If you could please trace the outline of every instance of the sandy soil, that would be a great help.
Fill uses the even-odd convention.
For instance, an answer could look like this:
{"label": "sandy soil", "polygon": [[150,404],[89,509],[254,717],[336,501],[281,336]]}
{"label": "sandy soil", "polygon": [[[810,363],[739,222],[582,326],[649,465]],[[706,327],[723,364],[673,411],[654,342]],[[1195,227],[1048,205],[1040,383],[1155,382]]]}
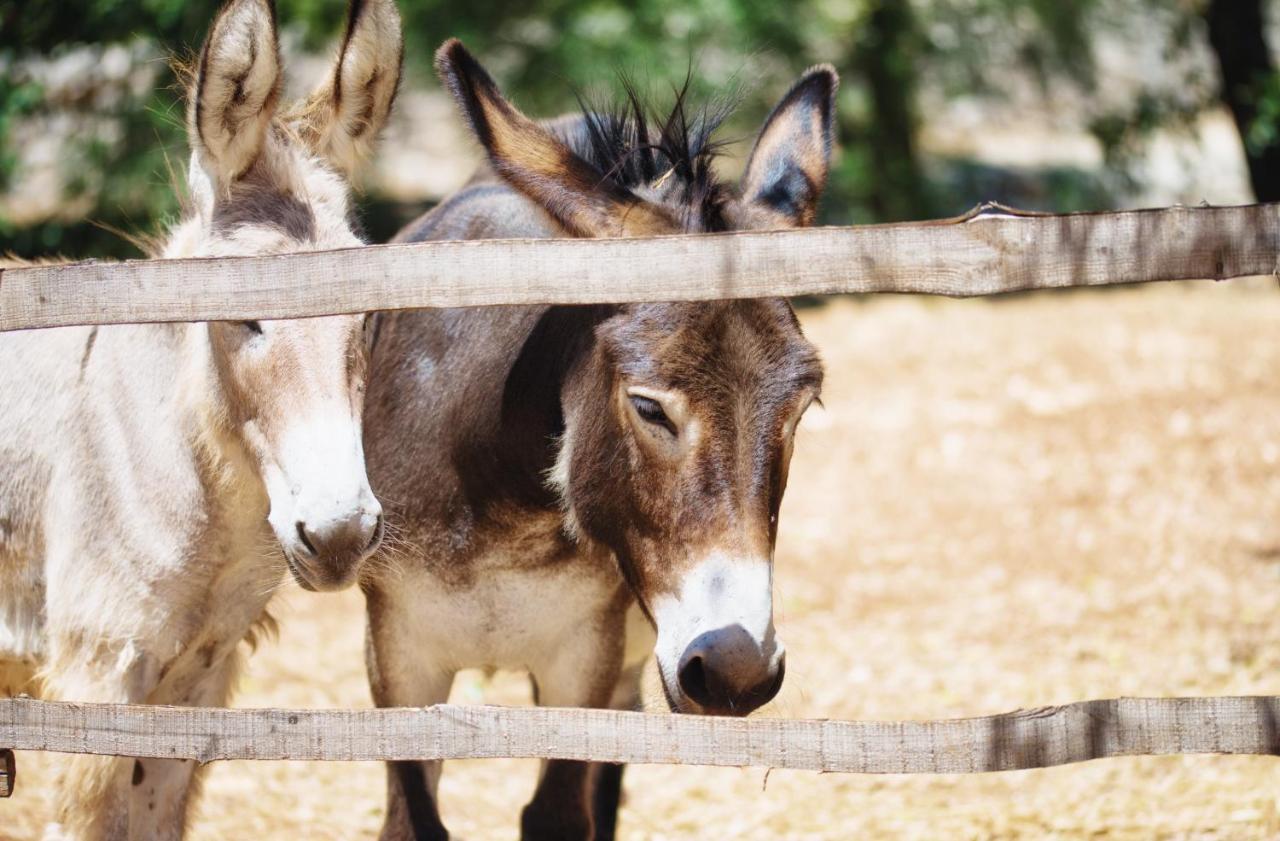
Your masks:
{"label": "sandy soil", "polygon": [[[965,302],[883,297],[864,302],[843,300],[803,316],[828,365],[825,405],[802,424],[778,551],[778,626],[789,647],[787,685],[766,716],[937,719],[1114,695],[1280,693],[1280,301],[1272,287],[1198,284]],[[1056,769],[981,776],[861,777],[760,770],[642,767],[629,770],[622,824],[625,839],[1070,838],[1263,838],[1280,836],[1280,763],[1268,758],[1176,757],[1101,761]],[[375,765],[231,763],[212,768],[193,832],[195,839],[372,838],[381,819],[382,771]],[[297,705],[331,707],[369,704],[360,657],[361,607],[358,595],[313,596],[290,590],[281,602],[282,637],[257,653],[237,702],[242,706]],[[446,771],[441,795],[446,819],[460,839],[511,839],[537,769],[531,761],[454,762]],[[18,794],[0,805],[0,838],[35,838],[48,808],[49,757],[23,754]],[[454,701],[517,703],[528,697],[522,678],[468,676],[455,687]]]}

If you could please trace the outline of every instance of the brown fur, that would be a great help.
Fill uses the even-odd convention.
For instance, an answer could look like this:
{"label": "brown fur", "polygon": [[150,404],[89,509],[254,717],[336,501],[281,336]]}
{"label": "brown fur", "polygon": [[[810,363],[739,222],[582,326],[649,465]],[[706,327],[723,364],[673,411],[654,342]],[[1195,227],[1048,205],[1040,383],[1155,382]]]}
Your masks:
{"label": "brown fur", "polygon": [[[566,147],[504,99],[487,73],[455,39],[442,46],[436,57],[437,69],[464,111],[496,172],[519,190],[539,193],[539,202],[574,236],[638,236],[674,231],[675,222],[658,207],[639,200],[590,169]],[[456,66],[463,74],[450,72]]]}
{"label": "brown fur", "polygon": [[[528,668],[539,704],[625,707],[635,702],[646,629],[634,606],[653,615],[686,585],[708,555],[771,559],[795,422],[821,388],[821,366],[786,301],[776,299],[597,307],[511,307],[381,314],[365,413],[370,478],[396,528],[395,565],[364,581],[369,611],[368,666],[377,705],[424,705],[445,700],[455,670],[468,667]],[[688,206],[694,191],[676,175],[635,182],[593,160],[591,120],[578,117],[540,126],[518,113],[458,42],[448,42],[436,64],[484,147],[492,168],[400,234],[398,241],[446,238],[600,236],[704,230],[712,208]],[[818,68],[800,81],[766,123],[742,195],[715,184],[716,212],[732,226],[799,224],[811,218],[825,169],[809,157],[830,140],[791,156],[792,144],[774,134],[809,136],[798,125],[830,127],[834,72]],[[523,838],[585,839],[592,836],[590,768],[582,763],[550,762],[521,822]],[[386,838],[445,838],[435,803],[438,762],[389,766]],[[704,707],[668,684],[671,705],[681,711],[744,714],[772,696],[781,680],[781,661],[742,655],[725,670],[724,706]],[[665,419],[641,417],[640,391],[660,399]],[[620,784],[620,769],[598,774],[608,787]],[[604,792],[598,802],[616,809],[616,793]],[[598,824],[612,829],[612,814]]]}

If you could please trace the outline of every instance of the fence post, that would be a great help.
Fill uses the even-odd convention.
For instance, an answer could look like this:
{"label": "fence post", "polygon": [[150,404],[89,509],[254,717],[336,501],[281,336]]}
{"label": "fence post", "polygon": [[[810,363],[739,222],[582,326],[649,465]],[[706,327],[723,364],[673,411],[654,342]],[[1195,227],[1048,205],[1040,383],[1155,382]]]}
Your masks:
{"label": "fence post", "polygon": [[16,768],[14,751],[8,749],[0,749],[0,798],[8,798],[14,790],[16,778]]}

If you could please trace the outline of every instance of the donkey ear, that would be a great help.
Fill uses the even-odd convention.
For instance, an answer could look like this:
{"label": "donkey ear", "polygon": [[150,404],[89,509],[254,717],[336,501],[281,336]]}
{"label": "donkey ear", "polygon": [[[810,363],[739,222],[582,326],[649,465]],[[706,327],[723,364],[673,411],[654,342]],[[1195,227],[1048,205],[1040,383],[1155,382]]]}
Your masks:
{"label": "donkey ear", "polygon": [[201,53],[189,114],[189,131],[193,147],[202,154],[204,164],[216,181],[223,185],[229,184],[245,172],[261,154],[280,94],[282,82],[274,6],[271,0],[232,0],[221,9],[210,30]]}
{"label": "donkey ear", "polygon": [[582,237],[627,236],[675,232],[677,226],[664,212],[611,182],[547,130],[524,115],[506,99],[488,73],[455,38],[445,42],[436,53],[435,63],[438,75],[455,100],[498,175],[542,207],[572,235]]}
{"label": "donkey ear", "polygon": [[315,150],[348,176],[371,151],[374,141],[388,119],[400,83],[404,50],[400,16],[394,0],[349,0],[347,26],[332,74],[311,96],[303,122],[304,134]]}
{"label": "donkey ear", "polygon": [[827,179],[833,141],[834,99],[838,84],[838,74],[830,65],[820,65],[806,72],[775,107],[766,120],[754,146],[742,179],[742,196],[748,202],[761,205],[793,226],[812,224],[819,199]]}

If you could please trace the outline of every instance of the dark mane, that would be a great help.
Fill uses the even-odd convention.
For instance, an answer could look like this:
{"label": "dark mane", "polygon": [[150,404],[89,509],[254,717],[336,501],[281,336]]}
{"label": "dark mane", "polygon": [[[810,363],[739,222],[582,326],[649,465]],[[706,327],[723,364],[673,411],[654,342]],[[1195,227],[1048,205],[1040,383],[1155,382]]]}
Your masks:
{"label": "dark mane", "polygon": [[713,99],[696,108],[689,107],[690,74],[681,86],[675,89],[675,101],[665,115],[645,102],[629,79],[622,78],[625,100],[612,106],[592,107],[579,97],[582,114],[577,131],[568,132],[565,139],[572,150],[600,173],[602,180],[627,190],[661,184],[665,194],[687,209],[686,227],[707,232],[726,229],[721,212],[727,192],[714,173],[713,164],[726,143],[712,139],[712,135],[734,108],[735,100],[730,97]]}

